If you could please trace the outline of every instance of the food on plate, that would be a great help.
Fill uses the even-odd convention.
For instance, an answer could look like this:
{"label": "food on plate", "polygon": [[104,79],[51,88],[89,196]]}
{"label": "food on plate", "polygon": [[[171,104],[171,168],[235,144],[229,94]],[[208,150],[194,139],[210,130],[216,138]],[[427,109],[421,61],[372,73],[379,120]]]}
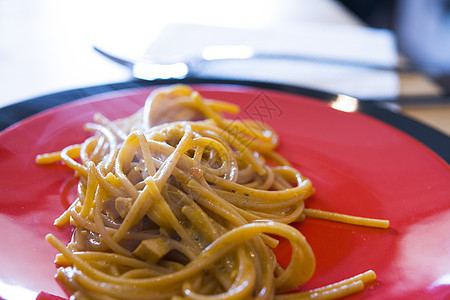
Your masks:
{"label": "food on plate", "polygon": [[[35,159],[40,165],[60,161],[72,168],[79,179],[76,201],[54,222],[58,226],[73,225],[73,239],[66,245],[51,234],[45,238],[60,252],[55,261],[59,266],[56,277],[75,299],[297,299],[316,297],[336,298],[362,290],[365,283],[375,279],[375,272],[369,271],[328,286],[309,291],[290,293],[310,279],[314,272],[316,263],[313,251],[303,235],[289,224],[310,217],[384,228],[390,226],[387,220],[359,218],[305,207],[304,201],[315,192],[312,183],[275,151],[279,142],[277,134],[266,124],[252,120],[226,119],[223,114],[237,114],[239,107],[229,103],[204,98],[197,92],[183,84],[154,90],[149,96],[144,107],[132,116],[112,122],[99,113],[94,116],[95,123],[87,123],[84,128],[94,134],[80,144],[68,146],[59,152],[40,155]],[[273,251],[280,241],[276,237],[287,239],[292,249],[291,259],[287,267],[281,267]]]}

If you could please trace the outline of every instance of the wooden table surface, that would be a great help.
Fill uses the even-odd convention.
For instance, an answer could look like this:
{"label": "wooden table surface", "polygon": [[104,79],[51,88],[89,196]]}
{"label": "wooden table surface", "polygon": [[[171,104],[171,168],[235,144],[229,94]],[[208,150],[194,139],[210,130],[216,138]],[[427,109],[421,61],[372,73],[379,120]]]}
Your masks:
{"label": "wooden table surface", "polygon": [[450,104],[435,104],[431,105],[407,105],[401,106],[401,112],[409,117],[424,123],[431,127],[444,133],[450,137]]}

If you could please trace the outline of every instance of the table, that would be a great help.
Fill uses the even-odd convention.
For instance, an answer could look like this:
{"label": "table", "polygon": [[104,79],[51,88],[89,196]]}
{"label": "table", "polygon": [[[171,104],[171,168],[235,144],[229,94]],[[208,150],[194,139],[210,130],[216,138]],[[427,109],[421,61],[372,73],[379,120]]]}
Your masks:
{"label": "table", "polygon": [[[214,14],[196,9],[200,7],[217,11],[210,2],[198,0],[187,3],[183,1],[129,1],[125,4],[118,1],[104,1],[13,0],[0,0],[0,82],[2,94],[0,98],[0,107],[12,104],[33,97],[64,90],[109,83],[125,81],[131,79],[129,70],[104,58],[92,49],[93,44],[100,41],[114,42],[118,45],[141,51],[166,23],[175,22],[184,22],[194,19],[200,23],[210,25],[252,27],[271,24],[305,22],[362,25],[361,21],[336,2],[327,0],[305,1],[237,1],[228,1],[226,5],[220,5],[221,15]],[[450,135],[450,104],[436,105],[407,105],[395,106],[399,111]],[[400,77],[403,95],[412,96],[423,94],[434,96],[441,92],[437,84],[420,74],[408,74]],[[134,34],[130,34],[131,27]]]}

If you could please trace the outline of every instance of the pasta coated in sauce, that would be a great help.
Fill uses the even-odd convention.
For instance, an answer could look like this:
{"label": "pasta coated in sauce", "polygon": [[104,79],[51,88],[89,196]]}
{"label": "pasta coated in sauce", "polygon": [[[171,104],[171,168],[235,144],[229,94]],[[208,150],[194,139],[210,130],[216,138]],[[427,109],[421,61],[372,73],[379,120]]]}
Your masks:
{"label": "pasta coated in sauce", "polygon": [[[344,296],[361,290],[365,283],[375,279],[374,271],[369,271],[335,284],[307,292],[289,293],[308,280],[315,271],[315,258],[311,248],[302,234],[288,224],[302,219],[306,216],[385,228],[389,226],[387,221],[352,217],[305,208],[303,201],[315,192],[312,183],[275,151],[278,145],[278,138],[275,132],[265,124],[250,120],[229,120],[223,117],[223,112],[237,113],[238,107],[228,103],[206,99],[188,86],[178,85],[155,90],[149,97],[144,108],[128,118],[112,121],[99,114],[94,117],[96,123],[86,124],[85,129],[95,133],[81,144],[68,146],[60,152],[37,156],[37,162],[43,164],[61,161],[74,170],[79,179],[77,199],[54,223],[59,226],[70,224],[75,228],[72,240],[67,246],[50,234],[46,238],[60,253],[55,260],[58,265],[57,278],[76,299],[297,299],[316,297],[333,298]],[[275,236],[287,239],[292,247],[292,259],[285,269],[278,264],[272,249],[279,243]]]}

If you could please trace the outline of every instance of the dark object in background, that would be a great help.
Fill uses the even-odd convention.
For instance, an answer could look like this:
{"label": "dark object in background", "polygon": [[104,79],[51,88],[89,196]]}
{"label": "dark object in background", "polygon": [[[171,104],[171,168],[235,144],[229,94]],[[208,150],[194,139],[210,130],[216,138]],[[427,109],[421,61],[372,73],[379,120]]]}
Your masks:
{"label": "dark object in background", "polygon": [[377,28],[384,28],[392,30],[396,35],[400,53],[410,60],[417,68],[431,77],[446,90],[446,94],[450,95],[450,0],[341,0],[339,1],[363,21],[370,26]]}
{"label": "dark object in background", "polygon": [[395,0],[340,0],[340,2],[367,24],[372,27],[379,28],[394,29],[394,14],[395,10],[396,2]]}

